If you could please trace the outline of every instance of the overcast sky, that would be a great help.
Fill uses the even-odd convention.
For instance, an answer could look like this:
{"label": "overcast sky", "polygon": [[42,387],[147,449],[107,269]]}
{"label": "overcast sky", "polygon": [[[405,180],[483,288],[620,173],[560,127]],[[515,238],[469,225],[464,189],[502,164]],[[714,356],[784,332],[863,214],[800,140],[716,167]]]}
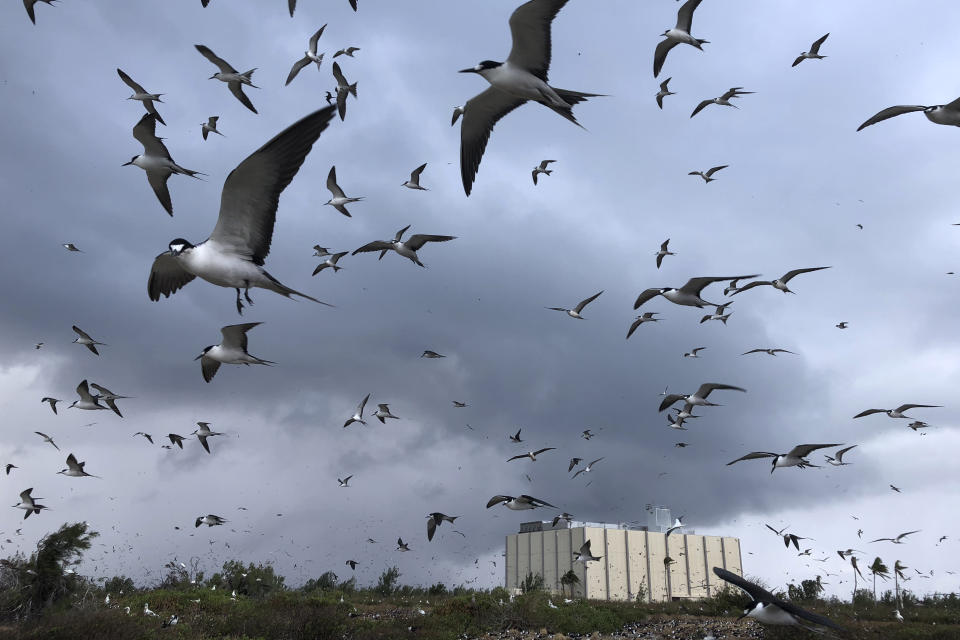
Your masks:
{"label": "overcast sky", "polygon": [[[502,584],[504,539],[524,521],[555,514],[483,508],[491,495],[529,493],[591,522],[646,521],[645,504],[666,504],[699,533],[741,537],[745,572],[776,586],[822,574],[835,593],[848,594],[849,568],[834,550],[852,548],[935,575],[908,584],[916,591],[957,591],[957,474],[958,292],[956,173],[959,133],[911,113],[856,132],[859,123],[891,104],[945,104],[960,95],[954,62],[960,7],[951,2],[909,3],[707,0],[696,11],[693,33],[711,44],[673,49],[658,80],[650,68],[659,33],[675,25],[677,4],[668,0],[572,0],[554,20],[551,85],[604,95],[575,107],[582,130],[535,103],[515,110],[495,127],[469,199],[459,183],[459,126],[450,128],[451,111],[488,86],[481,77],[456,71],[509,53],[508,19],[519,0],[361,0],[357,14],[343,0],[304,0],[291,20],[283,0],[171,0],[161,9],[146,0],[73,1],[38,7],[35,27],[15,1],[0,6],[0,155],[5,231],[0,237],[0,408],[0,462],[18,466],[3,480],[10,505],[27,486],[51,509],[23,522],[21,510],[0,510],[2,554],[26,551],[63,522],[85,520],[102,534],[83,569],[100,577],[121,573],[149,583],[168,559],[198,557],[209,574],[228,558],[272,563],[294,585],[356,558],[358,580],[366,585],[395,563],[405,583]],[[235,313],[234,292],[197,279],[171,298],[151,303],[145,290],[151,262],[176,237],[202,242],[215,225],[223,180],[232,168],[286,126],[325,104],[332,53],[349,45],[360,47],[354,58],[337,58],[359,95],[325,131],[281,199],[267,269],[284,284],[337,306],[333,309],[256,289],[242,319]],[[758,273],[770,280],[796,267],[832,266],[791,281],[792,296],[763,286],[735,297],[729,324],[697,322],[705,312],[656,299],[643,306],[661,317],[624,341],[636,295],[648,287],[679,286],[691,277]],[[142,150],[130,132],[144,112],[118,77],[117,66],[164,99],[158,131],[178,164],[208,174],[204,181],[170,177],[174,216],[167,217],[139,168],[120,165]],[[313,278],[312,244],[349,251],[410,224],[410,232],[458,236],[420,251],[425,270],[395,254],[350,256]],[[250,353],[277,362],[272,368],[224,366],[210,385],[193,357],[220,340],[221,325],[262,321],[249,335]],[[842,468],[770,470],[766,460],[725,464],[750,451],[785,452],[801,442],[857,444]],[[707,380],[743,386],[748,393],[717,392],[686,432],[670,430],[658,407],[662,389],[688,393]],[[255,67],[252,114],[234,98],[193,44],[205,44],[239,70]],[[134,397],[119,402],[125,417],[67,409],[82,378]],[[859,411],[905,403],[945,405],[911,414],[933,425],[920,433],[882,415],[852,420]],[[288,87],[282,83],[315,30],[325,23],[323,68],[306,67]],[[341,427],[367,392],[402,419]],[[334,163],[346,194],[365,197],[346,218],[327,206],[326,174]],[[183,450],[159,448],[166,433],[190,434],[199,420],[228,435],[210,438],[211,455],[191,438]],[[806,537],[823,565],[786,550],[764,522]],[[691,120],[694,106],[735,86],[748,91],[735,109],[711,105]],[[434,510],[461,517],[427,543],[424,516]],[[71,451],[102,479],[57,476]],[[573,305],[602,289],[581,322],[543,307]],[[72,342],[74,323],[106,344],[98,357]],[[570,480],[567,462],[604,457],[592,473]],[[827,31],[823,60],[791,61]],[[422,192],[400,187],[412,169],[426,161]],[[195,529],[193,519],[209,512],[230,520],[224,527]],[[200,124],[213,114],[225,136],[201,140]],[[902,547],[866,541],[919,529]],[[687,172],[728,164],[709,185]],[[658,271],[653,253],[667,237],[674,252]],[[544,158],[557,160],[534,187],[529,171]],[[797,355],[738,355],[757,346],[789,349]],[[667,76],[674,94],[658,109],[653,95]],[[546,446],[557,447],[534,462],[506,458]],[[61,399],[59,416],[39,401],[43,395]],[[723,285],[711,285],[703,297],[720,302]],[[394,552],[398,535],[410,543],[411,553]],[[59,453],[32,432],[51,434]],[[418,358],[425,348],[447,358]],[[681,354],[703,345],[698,360]],[[507,440],[520,427],[524,444]]]}

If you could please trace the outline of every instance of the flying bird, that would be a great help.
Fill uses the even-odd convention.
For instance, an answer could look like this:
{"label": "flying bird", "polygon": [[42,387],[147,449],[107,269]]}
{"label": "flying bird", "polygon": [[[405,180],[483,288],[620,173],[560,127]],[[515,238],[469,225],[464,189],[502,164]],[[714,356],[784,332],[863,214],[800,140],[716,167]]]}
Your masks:
{"label": "flying bird", "polygon": [[894,409],[869,409],[861,412],[853,417],[854,419],[878,413],[884,413],[891,418],[900,418],[913,420],[913,418],[905,415],[906,411],[916,408],[942,408],[941,406],[935,405],[909,404],[904,404]]}
{"label": "flying bird", "polygon": [[194,47],[209,61],[218,67],[219,71],[207,79],[217,79],[227,83],[229,90],[242,104],[254,113],[258,113],[250,100],[243,91],[242,86],[246,85],[257,88],[251,81],[252,74],[257,70],[254,68],[242,73],[238,72],[224,60],[220,58],[210,49],[204,45],[199,44]]}
{"label": "flying bird", "polygon": [[71,477],[94,477],[99,479],[99,476],[87,473],[84,469],[86,462],[78,462],[74,454],[70,453],[66,461],[67,466],[68,467],[56,473]]}
{"label": "flying bird", "polygon": [[403,552],[410,551],[408,544],[409,543],[404,543],[401,538],[398,537],[397,546],[398,544],[397,550]]}
{"label": "flying bird", "polygon": [[47,4],[50,6],[54,6],[55,0],[23,0],[24,6],[31,21],[34,25],[36,24],[35,13],[35,6],[38,2],[42,2]]}
{"label": "flying bird", "polygon": [[133,129],[133,137],[144,146],[144,152],[133,157],[129,162],[123,163],[123,166],[134,165],[146,171],[148,181],[156,196],[166,212],[171,216],[173,215],[172,203],[167,184],[168,179],[172,174],[186,175],[199,180],[196,175],[205,175],[200,172],[187,169],[177,164],[172,158],[162,139],[155,135],[156,116],[148,113],[143,116]]}
{"label": "flying bird", "polygon": [[795,447],[786,453],[752,452],[726,464],[729,466],[739,461],[763,458],[774,458],[771,462],[771,474],[777,467],[785,467],[796,466],[800,468],[817,467],[805,459],[809,454],[818,449],[831,447],[842,446],[842,444],[802,444]]}
{"label": "flying bird", "polygon": [[510,441],[514,443],[521,443],[524,441],[520,438],[520,434],[522,430],[522,428],[516,432],[516,434],[509,436]]}
{"label": "flying bird", "polygon": [[208,137],[208,134],[212,132],[225,137],[217,128],[217,123],[219,119],[219,116],[209,116],[207,123],[201,123],[201,128],[202,136],[205,141]]}
{"label": "flying bird", "polygon": [[725,326],[727,321],[732,314],[733,313],[724,313],[727,307],[734,303],[731,301],[717,306],[714,312],[701,317],[700,323],[702,323],[713,320],[717,320],[722,321]]}
{"label": "flying bird", "polygon": [[118,67],[117,72],[123,82],[135,92],[127,99],[141,101],[147,113],[153,114],[160,123],[164,125],[166,124],[154,106],[153,102],[163,102],[160,98],[163,94],[155,94],[147,92],[144,88]]}
{"label": "flying bird", "polygon": [[858,445],[853,445],[837,451],[835,455],[833,456],[826,455],[825,457],[828,464],[835,466],[845,466],[851,464],[847,462],[843,462],[843,455],[847,452],[856,447]]}
{"label": "flying bird", "polygon": [[208,514],[208,515],[197,517],[195,521],[195,528],[199,528],[203,523],[209,527],[222,525],[228,521],[222,517],[212,514]]}
{"label": "flying bird", "polygon": [[360,403],[351,417],[344,423],[343,428],[346,428],[355,422],[358,422],[365,425],[367,424],[363,419],[363,412],[366,404],[371,394],[369,392]]}
{"label": "flying bird", "polygon": [[452,523],[460,516],[450,516],[437,512],[433,512],[427,516],[427,531],[428,541],[432,541],[438,527],[445,521]]}
{"label": "flying bird", "polygon": [[667,55],[672,48],[681,43],[689,44],[702,51],[702,46],[710,41],[695,38],[690,34],[693,14],[702,0],[688,0],[678,10],[676,27],[666,30],[662,35],[666,38],[658,44],[655,50],[653,67],[654,77],[657,77],[661,70]]}
{"label": "flying bird", "polygon": [[486,146],[495,125],[502,117],[532,99],[579,126],[571,107],[585,100],[599,95],[559,89],[549,85],[547,81],[551,57],[551,23],[568,0],[531,0],[519,6],[512,14],[509,20],[512,38],[512,48],[505,62],[485,60],[473,67],[460,70],[461,73],[477,73],[492,85],[465,103],[461,133],[461,175],[465,194],[469,196]]}
{"label": "flying bird", "polygon": [[418,266],[426,267],[419,259],[417,253],[427,242],[444,242],[456,239],[456,236],[419,234],[412,235],[405,241],[400,241],[403,235],[412,225],[408,225],[396,232],[393,241],[384,241],[380,240],[371,242],[353,251],[352,256],[359,253],[380,251],[380,260],[388,251],[393,250],[399,255],[408,259]]}
{"label": "flying bird", "polygon": [[581,313],[585,307],[601,295],[604,291],[601,291],[579,302],[573,309],[554,307],[548,307],[547,309],[552,310],[563,311],[569,316],[576,319],[586,319],[581,316]]}
{"label": "flying bird", "polygon": [[372,415],[375,417],[383,424],[385,425],[386,419],[390,418],[395,419],[399,419],[399,417],[392,414],[387,403],[378,404],[378,410]]}
{"label": "flying bird", "polygon": [[670,240],[668,237],[661,245],[659,250],[655,253],[656,259],[656,264],[658,269],[660,268],[664,257],[670,255],[677,255],[674,253],[669,251],[668,247]]}
{"label": "flying bird", "polygon": [[341,187],[337,184],[336,169],[335,165],[331,167],[326,183],[326,187],[331,193],[333,197],[324,204],[332,206],[343,215],[348,217],[352,217],[344,205],[354,202],[362,201],[364,197],[351,198],[346,196]]}
{"label": "flying bird", "polygon": [[[87,380],[85,379],[77,386],[76,391],[81,400],[72,402],[69,408],[75,408],[85,410],[108,410],[111,408],[99,404],[100,395],[94,396],[90,394]],[[113,411],[122,417],[117,409],[114,406]]]}
{"label": "flying bird", "polygon": [[401,185],[413,190],[427,190],[426,188],[421,186],[419,181],[422,173],[425,169],[428,163],[423,163],[411,172],[410,178]]}
{"label": "flying bird", "polygon": [[548,176],[552,174],[553,170],[547,168],[549,164],[555,162],[555,160],[542,160],[539,165],[532,170],[532,178],[534,185],[538,184],[538,174],[544,174]]}
{"label": "flying bird", "polygon": [[113,393],[108,389],[96,383],[92,383],[89,385],[100,393],[98,399],[106,403],[109,408],[120,417],[123,417],[119,409],[116,404],[116,400],[129,398],[128,396],[124,396]]}
{"label": "flying bird", "polygon": [[28,488],[19,494],[20,496],[20,502],[12,507],[23,509],[25,510],[24,521],[33,513],[38,515],[42,509],[48,509],[45,505],[39,504],[35,501],[43,498],[35,498],[31,496],[33,488]]}
{"label": "flying bird", "polygon": [[445,358],[446,356],[431,350],[425,350],[419,358],[423,358],[425,357],[429,359]]}
{"label": "flying bird", "polygon": [[896,116],[911,112],[922,111],[928,120],[938,125],[960,126],[960,98],[947,104],[930,106],[916,105],[900,105],[889,107],[880,111],[860,125],[856,131],[860,131],[869,126]]}
{"label": "flying bird", "polygon": [[772,281],[765,281],[755,280],[748,283],[742,287],[738,288],[730,294],[735,295],[755,287],[768,285],[785,293],[796,293],[788,288],[787,283],[792,279],[798,275],[817,271],[830,268],[828,265],[823,267],[803,268],[791,270],[780,277]]}
{"label": "flying bird", "polygon": [[830,34],[826,34],[812,43],[810,50],[802,53],[797,57],[791,66],[795,67],[803,61],[807,59],[822,59],[827,57],[819,54],[819,50],[822,44],[823,44]]}
{"label": "flying bird", "polygon": [[172,445],[177,445],[181,449],[183,449],[183,443],[186,438],[177,434],[169,433],[167,436],[170,441]]}
{"label": "flying bird", "polygon": [[285,85],[289,85],[301,70],[312,62],[316,64],[319,71],[324,56],[323,52],[318,55],[317,50],[319,38],[321,37],[327,25],[325,24],[309,38],[308,50],[304,52],[304,56],[293,64],[286,80]]}
{"label": "flying bird", "polygon": [[454,400],[455,401],[452,401],[453,406],[457,408],[464,408],[468,406],[466,403]]}
{"label": "flying bird", "polygon": [[503,503],[508,509],[515,510],[528,510],[546,506],[547,507],[558,508],[546,501],[523,494],[517,497],[502,495],[495,495],[487,502],[486,509],[498,504]]}
{"label": "flying bird", "polygon": [[99,342],[95,340],[74,324],[71,329],[79,336],[73,341],[73,343],[82,345],[87,347],[90,351],[96,355],[100,355],[95,345],[108,346],[106,343]]}
{"label": "flying bird", "polygon": [[9,476],[11,469],[20,468],[11,463],[7,463],[5,466],[5,471],[7,476]]}
{"label": "flying bird", "polygon": [[920,531],[921,530],[916,530],[899,534],[896,538],[880,538],[875,540],[869,541],[872,543],[882,541],[889,541],[895,544],[903,544],[903,538],[907,536]]}
{"label": "flying bird", "polygon": [[685,358],[699,358],[698,352],[706,349],[708,347],[698,347],[694,348],[689,352],[684,353],[683,356]]}
{"label": "flying bird", "polygon": [[40,436],[45,442],[50,444],[59,451],[59,448],[50,436],[38,431],[33,432]]}
{"label": "flying bird", "polygon": [[342,257],[349,254],[349,251],[333,254],[325,261],[319,264],[314,270],[312,274],[314,276],[327,268],[332,268],[336,274],[336,272],[343,269],[337,263]]}
{"label": "flying bird", "polygon": [[78,249],[74,243],[63,243],[62,246],[66,249],[71,252],[83,252],[82,250]]}
{"label": "flying bird", "polygon": [[675,92],[671,92],[668,88],[668,84],[672,79],[672,77],[667,79],[660,83],[660,87],[659,91],[655,95],[658,106],[661,110],[663,107],[663,98],[669,95],[675,95]]}
{"label": "flying bird", "polygon": [[845,321],[843,321],[835,325],[837,329],[844,329],[848,328],[849,323]]}
{"label": "flying bird", "polygon": [[660,320],[653,317],[653,316],[658,314],[658,312],[645,312],[644,314],[637,316],[629,328],[626,338],[628,340],[638,327],[647,322],[656,322]]}
{"label": "flying bird", "polygon": [[794,352],[783,349],[777,348],[756,348],[743,353],[740,355],[746,355],[754,353],[765,353],[772,356],[776,356],[777,353],[782,353],[795,354]]}
{"label": "flying bird", "polygon": [[143,436],[146,440],[152,444],[154,444],[153,440],[151,435],[144,432],[136,432],[133,437],[139,436]]}
{"label": "flying bird", "polygon": [[718,390],[735,390],[746,393],[746,389],[731,385],[720,383],[703,383],[695,393],[687,395],[679,394],[669,394],[665,396],[659,407],[659,411],[662,412],[677,402],[683,400],[687,405],[694,406],[719,406],[707,400],[711,392]]}
{"label": "flying bird", "polygon": [[207,452],[207,453],[211,453],[207,439],[214,436],[224,435],[224,433],[210,430],[208,422],[197,422],[198,429],[191,433],[191,435],[196,435],[200,443]]}
{"label": "flying bird", "polygon": [[333,58],[339,57],[341,55],[345,55],[352,58],[355,52],[360,50],[360,47],[350,46],[339,50],[334,53]]}
{"label": "flying bird", "polygon": [[742,87],[732,87],[722,95],[720,97],[704,100],[700,102],[691,114],[690,119],[696,115],[706,107],[712,104],[736,108],[740,108],[730,102],[731,99],[739,97],[743,95],[756,93],[751,91],[742,91]]}
{"label": "flying bird", "polygon": [[353,475],[349,475],[342,479],[338,478],[337,480],[338,480],[339,487],[344,488],[349,488],[349,482]]}
{"label": "flying bird", "polygon": [[345,563],[346,566],[350,566],[351,570],[355,570],[356,566],[360,563],[354,560],[347,560]]}
{"label": "flying bird", "polygon": [[345,118],[346,112],[346,103],[348,95],[352,95],[357,99],[357,83],[350,83],[345,77],[338,63],[334,62],[332,66],[332,72],[337,83],[336,92],[336,101],[338,113],[342,122]]}
{"label": "flying bird", "polygon": [[597,463],[606,457],[601,457],[590,462],[582,469],[578,470],[572,477],[571,479],[574,479],[581,474],[585,473],[589,473],[593,470],[593,466]]}
{"label": "flying bird", "polygon": [[203,379],[208,383],[214,378],[221,364],[241,364],[248,365],[252,364],[271,365],[276,363],[250,355],[247,350],[248,346],[247,332],[262,322],[254,322],[225,326],[221,328],[222,340],[220,344],[207,346],[195,360],[200,360]]}
{"label": "flying bird", "polygon": [[333,114],[333,107],[327,107],[309,115],[290,126],[241,162],[227,177],[221,196],[221,204],[217,223],[208,239],[196,246],[181,237],[169,242],[169,250],[157,256],[154,261],[148,283],[148,296],[155,302],[163,295],[167,298],[198,276],[214,285],[236,289],[237,312],[242,314],[241,288],[248,303],[250,287],[261,287],[287,297],[297,295],[322,304],[328,304],[284,286],[262,267],[270,249],[279,197],[296,174],[313,145],[327,126]]}
{"label": "flying bird", "polygon": [[894,491],[898,493],[901,493],[901,489],[897,487],[894,485],[890,484],[889,487]]}
{"label": "flying bird", "polygon": [[728,167],[730,165],[719,165],[711,168],[705,172],[701,171],[692,171],[687,174],[690,175],[700,176],[705,182],[707,184],[712,181],[714,181],[717,179],[712,177],[714,173]]}
{"label": "flying bird", "polygon": [[586,540],[580,547],[579,551],[573,552],[574,562],[579,561],[585,563],[591,561],[599,561],[604,556],[593,556],[591,550],[591,540]]}
{"label": "flying bird", "polygon": [[54,414],[57,414],[56,404],[62,400],[50,397],[44,397],[40,402],[47,402]]}
{"label": "flying bird", "polygon": [[512,457],[507,460],[508,462],[517,459],[528,458],[532,461],[536,461],[538,456],[544,452],[556,449],[553,447],[547,447],[535,451],[531,451],[526,453],[517,455]]}
{"label": "flying bird", "polygon": [[752,600],[747,606],[742,617],[751,617],[764,624],[791,626],[799,626],[809,630],[815,630],[804,623],[812,623],[843,631],[843,628],[827,618],[805,610],[792,603],[780,599],[761,587],[731,572],[719,567],[713,567],[713,571],[716,576],[740,588],[748,594]]}
{"label": "flying bird", "polygon": [[657,288],[648,288],[639,294],[634,304],[634,309],[638,309],[640,306],[656,297],[661,295],[670,302],[680,305],[697,307],[712,306],[716,307],[720,305],[703,300],[700,295],[704,288],[713,283],[718,282],[751,278],[756,277],[756,275],[750,276],[714,277],[695,277],[690,279],[680,288],[665,287]]}

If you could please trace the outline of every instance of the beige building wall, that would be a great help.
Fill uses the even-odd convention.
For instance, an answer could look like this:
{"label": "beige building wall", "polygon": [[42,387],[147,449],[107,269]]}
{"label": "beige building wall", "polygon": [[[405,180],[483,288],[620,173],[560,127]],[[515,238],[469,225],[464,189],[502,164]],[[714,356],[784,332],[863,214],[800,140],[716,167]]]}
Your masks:
{"label": "beige building wall", "polygon": [[[506,541],[506,559],[505,576],[507,589],[519,589],[528,574],[543,576],[545,588],[556,593],[571,593],[560,582],[562,576],[571,568],[581,581],[573,590],[574,597],[604,600],[634,600],[642,590],[646,601],[664,601],[671,599],[708,597],[716,593],[723,583],[712,574],[712,567],[719,566],[742,576],[740,544],[738,538],[726,537],[672,534],[669,538],[663,533],[629,529],[582,526],[507,535]],[[587,563],[573,562],[573,552],[579,549],[585,540],[590,540],[593,554],[603,556],[601,560]],[[665,566],[664,559],[668,556],[673,561]]]}

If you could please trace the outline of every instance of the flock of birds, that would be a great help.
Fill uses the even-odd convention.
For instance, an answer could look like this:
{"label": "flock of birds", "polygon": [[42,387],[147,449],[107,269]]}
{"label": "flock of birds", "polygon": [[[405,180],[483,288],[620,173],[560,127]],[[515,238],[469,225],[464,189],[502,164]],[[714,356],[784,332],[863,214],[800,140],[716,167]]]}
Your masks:
{"label": "flock of birds", "polygon": [[[326,92],[326,105],[287,127],[241,162],[225,179],[218,217],[208,238],[196,244],[178,236],[152,263],[146,293],[153,302],[172,295],[196,278],[234,291],[237,313],[253,303],[249,290],[260,287],[286,297],[296,296],[327,306],[333,306],[285,285],[263,268],[270,249],[280,196],[336,114],[345,120],[348,97],[357,97],[357,82],[349,83],[337,61],[331,64],[336,93]],[[504,62],[485,60],[460,72],[480,75],[490,86],[453,111],[452,127],[461,119],[460,169],[464,192],[469,197],[496,122],[527,102],[536,102],[578,126],[573,107],[600,94],[559,89],[547,83],[551,57],[551,23],[569,0],[531,0],[520,5],[509,18],[513,46]],[[636,296],[634,310],[659,298],[678,306],[708,310],[699,323],[730,320],[733,297],[765,286],[791,295],[790,283],[799,276],[825,270],[829,265],[791,269],[772,281],[759,279],[759,274],[693,277],[680,286],[649,287]],[[166,124],[156,106],[165,94],[150,92],[118,67],[119,78],[135,92],[128,98],[141,103],[146,112],[132,129],[133,137],[144,149],[125,164],[142,168],[161,207],[172,217],[174,209],[167,183],[172,174],[197,178],[205,174],[177,165],[155,127]],[[412,225],[406,225],[387,240],[374,240],[350,252],[315,245],[315,256],[322,259],[312,274],[343,269],[338,262],[349,254],[378,253],[381,261],[390,250],[423,268],[418,252],[428,244],[454,241],[456,236],[418,233],[402,239]],[[715,575],[745,590],[753,598],[745,613],[765,623],[837,626],[831,621],[784,602],[757,585],[717,567]],[[211,382],[222,364],[271,365],[275,363],[248,353],[248,333],[261,322],[249,322],[221,327],[221,343],[205,347],[197,357],[205,383]],[[726,383],[706,382],[690,393],[664,393],[659,407],[672,429],[686,430],[686,422],[701,417],[695,410],[716,406],[709,396],[717,391],[746,393],[747,389]],[[787,452],[752,451],[728,463],[768,458],[772,469],[818,467],[807,458],[817,450],[841,447],[825,461],[836,468],[851,464],[843,459],[857,444],[800,444]],[[674,47],[684,43],[702,52],[709,41],[691,35],[693,15],[703,0],[687,0],[678,9],[676,26],[665,31],[654,52],[653,75],[658,77]],[[256,69],[240,72],[202,43],[195,49],[219,70],[209,77],[225,83],[233,96],[254,114],[257,110],[244,89],[256,87],[251,79]],[[901,105],[884,109],[864,122],[858,130],[905,113],[920,111],[933,123],[960,126],[960,99],[942,106]],[[108,410],[123,418],[116,401],[128,398],[84,379],[76,388],[77,399],[68,407],[86,411]],[[310,37],[304,56],[294,62],[284,84],[288,85],[311,65],[321,72],[325,53],[319,50],[325,24]],[[516,496],[498,494],[487,500],[487,508],[502,504],[512,511],[556,507],[545,500],[524,494]],[[365,198],[346,196],[333,165],[325,183],[332,196],[326,204],[350,218],[347,207]],[[893,409],[867,409],[853,418],[882,413],[891,418],[909,419],[914,432],[930,425],[905,415],[907,411],[940,405],[905,404]],[[719,96],[698,102],[690,118],[711,105],[738,107],[732,100],[753,93],[733,86]],[[24,519],[47,508],[28,488],[21,492],[16,508],[24,510]],[[582,321],[586,308],[604,293],[600,291],[571,306],[546,307]],[[459,518],[435,511],[427,515],[427,541],[432,541],[440,527]],[[60,474],[77,478],[94,477],[71,452]],[[793,60],[794,67],[807,60],[821,60],[828,33]],[[75,325],[76,343],[99,357],[98,347],[108,347]],[[211,453],[208,438],[225,435],[198,421],[194,434],[206,452]],[[575,456],[566,463],[573,479],[591,472],[604,455],[575,470],[584,460]],[[627,340],[646,323],[660,322],[659,311],[645,311],[628,326]],[[400,186],[420,192],[427,162],[414,169]],[[364,414],[371,394],[366,395],[342,427],[366,423]],[[508,457],[507,461],[533,461],[557,447],[543,447]],[[229,521],[213,513],[197,516],[195,526],[220,527]],[[216,114],[200,125],[204,141],[210,133],[223,136]],[[553,159],[545,159],[532,169],[532,181],[551,175]],[[711,302],[704,298],[706,288],[723,283],[724,302]],[[395,418],[388,403],[380,403],[372,414],[382,423]],[[691,173],[709,184],[727,164]],[[754,347],[741,354],[794,354],[780,347]],[[654,254],[657,268],[671,255],[668,238]],[[588,540],[574,556],[582,562],[596,561]],[[52,5],[54,0],[23,0],[30,20],[36,24],[35,5],[39,2]],[[767,526],[790,545],[806,538]],[[660,109],[671,92],[665,79],[655,97]],[[911,531],[871,541],[902,544]],[[353,46],[338,50],[332,57],[352,58],[360,49]],[[170,432],[168,447],[182,447],[186,437]],[[55,415],[60,398],[42,397]],[[36,435],[60,451],[52,437],[38,431]],[[441,358],[445,355],[426,349],[421,358]],[[703,345],[682,355],[699,359]],[[352,474],[338,480],[340,488],[348,488]],[[397,551],[409,551],[409,544],[398,538]],[[856,570],[855,549],[839,555],[850,558]],[[66,251],[83,252],[73,243],[64,243]],[[153,443],[153,435],[137,431],[136,435]],[[522,444],[520,429],[508,440]],[[573,516],[565,512],[553,521],[570,520]],[[294,15],[296,0],[289,0],[289,15]],[[582,438],[589,440],[595,434],[588,428]],[[359,562],[351,559],[345,563],[354,570]],[[6,464],[7,476],[17,466]],[[452,401],[457,409],[468,404]],[[846,330],[846,321],[835,326]]]}

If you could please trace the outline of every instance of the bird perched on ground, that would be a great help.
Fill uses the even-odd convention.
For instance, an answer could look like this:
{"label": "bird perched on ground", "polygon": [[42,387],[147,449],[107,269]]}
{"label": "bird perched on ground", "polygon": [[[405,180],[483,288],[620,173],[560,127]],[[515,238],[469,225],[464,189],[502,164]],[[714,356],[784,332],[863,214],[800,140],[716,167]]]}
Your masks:
{"label": "bird perched on ground", "polygon": [[665,61],[667,55],[672,48],[679,44],[688,44],[702,51],[702,45],[710,42],[706,40],[695,38],[690,34],[693,14],[702,0],[687,0],[678,10],[676,27],[666,30],[662,35],[666,38],[658,44],[655,50],[653,67],[654,77],[657,77]]}
{"label": "bird perched on ground", "polygon": [[242,87],[244,85],[259,88],[252,84],[251,78],[256,68],[240,73],[206,46],[198,44],[194,47],[209,61],[217,66],[219,71],[207,79],[217,79],[227,83],[229,90],[242,104],[254,113],[258,113],[250,100],[244,93]]}
{"label": "bird perched on ground", "polygon": [[823,36],[812,43],[810,50],[802,53],[797,57],[791,66],[795,67],[803,61],[807,59],[822,59],[827,56],[819,55],[819,50],[822,44],[823,44],[830,34],[828,33]]}
{"label": "bird perched on ground", "polygon": [[280,195],[296,174],[313,145],[327,126],[333,114],[333,107],[327,107],[309,115],[290,126],[249,156],[231,172],[224,183],[218,220],[209,238],[196,246],[181,237],[169,242],[169,249],[154,260],[148,284],[148,293],[151,300],[158,301],[161,295],[168,297],[197,277],[216,285],[235,289],[237,311],[242,314],[241,288],[248,303],[252,303],[248,293],[251,287],[265,288],[288,298],[295,295],[326,305],[318,300],[283,285],[262,267],[269,253]]}
{"label": "bird perched on ground", "polygon": [[433,512],[427,516],[428,521],[427,524],[427,531],[428,541],[431,541],[436,532],[437,527],[445,521],[452,523],[460,516],[448,516],[439,512]]}
{"label": "bird perched on ground", "polygon": [[380,240],[371,242],[353,251],[352,256],[359,253],[381,251],[379,260],[390,250],[395,251],[398,255],[407,258],[417,265],[422,267],[426,266],[419,259],[417,253],[427,242],[444,242],[456,239],[457,236],[417,234],[412,235],[405,241],[400,241],[403,235],[411,225],[407,225],[396,233],[393,241],[384,241]]}
{"label": "bird perched on ground", "polygon": [[576,319],[584,319],[581,314],[581,313],[585,307],[601,295],[604,291],[601,291],[579,302],[573,309],[554,307],[548,307],[547,309],[552,310],[563,311],[569,316]]}
{"label": "bird perched on ground", "polygon": [[247,332],[262,323],[254,322],[221,327],[222,340],[219,345],[211,345],[204,348],[202,352],[195,360],[200,360],[203,379],[208,383],[214,378],[221,364],[241,364],[248,365],[252,364],[269,365],[276,363],[259,358],[248,353],[248,347]]}
{"label": "bird perched on ground", "polygon": [[712,181],[714,181],[717,179],[712,177],[714,173],[728,167],[730,165],[719,165],[711,168],[705,172],[701,171],[692,171],[687,174],[690,175],[700,176],[705,182],[707,184]]}
{"label": "bird perched on ground", "polygon": [[551,58],[551,23],[568,0],[531,0],[519,6],[512,14],[509,20],[512,38],[512,48],[505,62],[485,60],[473,67],[461,70],[460,73],[477,73],[492,85],[466,102],[461,127],[461,175],[465,194],[469,196],[486,146],[495,124],[511,111],[531,100],[539,103],[579,126],[572,110],[574,105],[599,95],[555,88],[548,84],[547,79]]}
{"label": "bird perched on ground", "polygon": [[830,268],[828,265],[823,267],[805,268],[792,270],[772,281],[763,281],[755,280],[734,291],[731,295],[736,295],[744,291],[760,286],[768,285],[785,293],[795,293],[787,287],[787,283],[793,278],[798,275]]}
{"label": "bird perched on ground", "polygon": [[538,174],[544,174],[548,176],[551,175],[553,170],[547,168],[549,164],[555,162],[555,160],[547,160],[542,160],[539,165],[532,170],[532,180],[535,185],[539,184],[538,183]]}
{"label": "bird perched on ground", "polygon": [[805,610],[789,602],[780,599],[761,587],[731,572],[719,567],[713,567],[713,571],[716,576],[744,590],[752,599],[741,617],[751,617],[764,624],[795,626],[799,626],[809,630],[814,630],[803,623],[808,622],[842,631],[844,629],[827,618]]}
{"label": "bird perched on ground", "polygon": [[736,108],[740,108],[730,102],[731,99],[739,97],[743,95],[755,93],[751,91],[742,91],[742,87],[733,87],[719,97],[701,101],[691,114],[690,119],[696,115],[706,107],[712,104]]}

